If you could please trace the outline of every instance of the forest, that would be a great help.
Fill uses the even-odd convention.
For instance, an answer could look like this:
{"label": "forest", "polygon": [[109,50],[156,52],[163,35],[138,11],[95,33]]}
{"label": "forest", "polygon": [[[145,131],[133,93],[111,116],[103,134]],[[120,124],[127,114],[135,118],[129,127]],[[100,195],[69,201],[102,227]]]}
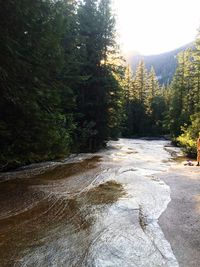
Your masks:
{"label": "forest", "polygon": [[135,71],[138,64],[142,59],[145,63],[147,70],[150,70],[152,65],[154,68],[160,84],[168,85],[172,80],[177,67],[177,56],[180,52],[184,51],[189,48],[193,48],[193,43],[189,43],[177,49],[167,52],[155,55],[133,55],[129,60],[131,64],[133,71]]}
{"label": "forest", "polygon": [[1,0],[0,23],[1,38],[0,47],[0,84],[1,88],[0,109],[0,170],[4,171],[31,163],[62,158],[67,156],[71,153],[88,152],[93,152],[105,147],[108,140],[121,137],[168,136],[176,143],[182,146],[188,155],[195,156],[196,152],[196,140],[200,131],[200,30],[197,36],[194,47],[185,50],[178,55],[178,65],[172,81],[168,86],[159,84],[153,66],[149,72],[141,60],[134,74],[122,56],[119,45],[116,41],[115,19],[110,0],[86,0],[82,1],[68,0],[53,1],[49,0],[11,0],[5,1]]}

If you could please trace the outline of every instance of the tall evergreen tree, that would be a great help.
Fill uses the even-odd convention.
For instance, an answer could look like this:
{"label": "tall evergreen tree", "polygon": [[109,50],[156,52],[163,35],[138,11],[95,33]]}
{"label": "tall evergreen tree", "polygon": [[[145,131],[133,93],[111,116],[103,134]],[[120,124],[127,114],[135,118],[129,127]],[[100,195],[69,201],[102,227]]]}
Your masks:
{"label": "tall evergreen tree", "polygon": [[181,125],[183,125],[184,120],[182,110],[183,112],[184,98],[186,91],[185,77],[186,73],[186,59],[185,50],[178,55],[178,65],[172,84],[172,91],[173,93],[171,106],[170,111],[170,123],[169,121],[170,128],[170,132],[176,134],[174,135],[178,135],[180,132]]}
{"label": "tall evergreen tree", "polygon": [[133,110],[134,102],[136,99],[137,93],[135,92],[134,79],[132,71],[130,66],[126,66],[124,70],[123,83],[122,82],[124,97],[124,110],[125,114],[123,124],[123,130],[122,132],[123,136],[128,137],[130,137],[134,132],[134,122],[135,118],[133,116]]}
{"label": "tall evergreen tree", "polygon": [[193,65],[192,63],[193,68],[192,70],[194,79],[193,90],[192,94],[191,95],[190,99],[193,100],[191,104],[192,104],[194,108],[194,112],[199,112],[200,110],[200,29],[199,29],[197,37],[195,43],[195,47],[193,51],[192,50]]}
{"label": "tall evergreen tree", "polygon": [[80,114],[78,121],[78,125],[81,130],[79,134],[79,142],[84,146],[81,148],[88,150],[95,150],[102,146],[111,134],[112,123],[113,119],[113,113],[115,110],[118,97],[118,84],[112,73],[110,58],[114,51],[115,42],[114,25],[114,19],[111,13],[110,1],[101,0],[98,4],[97,1],[85,0],[80,6],[78,14],[79,18],[80,51],[81,65],[81,75],[86,78],[80,84],[78,93],[78,103]]}
{"label": "tall evergreen tree", "polygon": [[138,65],[136,71],[135,77],[135,81],[134,82],[137,94],[137,97],[141,103],[144,103],[145,100],[147,95],[147,72],[144,61],[141,61]]}
{"label": "tall evergreen tree", "polygon": [[145,102],[147,107],[147,111],[150,115],[152,112],[152,102],[154,99],[158,94],[160,90],[159,85],[159,83],[157,79],[155,71],[153,67],[151,67],[151,69],[148,75],[147,80],[147,94]]}
{"label": "tall evergreen tree", "polygon": [[179,54],[178,59],[178,66],[172,84],[170,85],[171,91],[170,96],[169,111],[166,116],[165,120],[165,124],[170,128],[170,132],[174,139],[179,141],[185,148],[189,154],[195,154],[196,148],[196,139],[200,130],[198,123],[199,110],[200,106],[199,88],[200,84],[200,38],[198,33],[198,35],[195,43],[195,47],[193,49],[189,49]]}
{"label": "tall evergreen tree", "polygon": [[60,45],[60,40],[62,36],[62,19],[57,11],[57,5],[50,1],[22,1],[10,0],[1,2],[1,32],[2,36],[1,45],[1,89],[2,95],[0,103],[0,136],[1,158],[2,166],[13,165],[52,158],[63,154],[67,152],[68,136],[63,126],[65,118],[60,107],[59,83],[58,78],[59,73],[63,65],[63,51]]}

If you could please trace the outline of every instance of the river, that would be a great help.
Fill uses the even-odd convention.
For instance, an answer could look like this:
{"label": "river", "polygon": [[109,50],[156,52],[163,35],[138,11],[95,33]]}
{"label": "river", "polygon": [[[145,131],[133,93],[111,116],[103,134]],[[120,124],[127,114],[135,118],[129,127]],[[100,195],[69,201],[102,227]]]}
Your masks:
{"label": "river", "polygon": [[136,267],[177,267],[178,263],[157,221],[170,201],[170,188],[163,181],[158,178],[160,174],[166,172],[172,163],[171,151],[177,150],[169,146],[169,141],[156,140],[121,139],[117,141],[110,141],[107,148],[95,154],[82,154],[72,157],[65,161],[35,165],[10,173],[0,174],[0,266],[5,267],[15,266],[42,267]]}

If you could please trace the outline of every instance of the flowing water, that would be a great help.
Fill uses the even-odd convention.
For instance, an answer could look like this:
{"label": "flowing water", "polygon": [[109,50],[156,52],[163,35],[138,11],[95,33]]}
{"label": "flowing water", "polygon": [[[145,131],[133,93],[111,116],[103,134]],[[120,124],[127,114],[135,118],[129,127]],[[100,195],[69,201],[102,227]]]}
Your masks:
{"label": "flowing water", "polygon": [[162,181],[157,178],[157,174],[166,171],[170,165],[171,156],[169,152],[168,142],[159,140],[152,141],[144,140],[121,139],[117,141],[109,142],[108,148],[96,154],[81,154],[65,162],[51,163],[46,169],[42,166],[23,169],[17,172],[0,175],[0,266],[5,267],[15,266],[48,267],[126,267],[130,266],[145,267],[156,267],[160,266],[177,267],[178,265],[170,246],[158,224],[158,219],[170,201],[170,188]]}

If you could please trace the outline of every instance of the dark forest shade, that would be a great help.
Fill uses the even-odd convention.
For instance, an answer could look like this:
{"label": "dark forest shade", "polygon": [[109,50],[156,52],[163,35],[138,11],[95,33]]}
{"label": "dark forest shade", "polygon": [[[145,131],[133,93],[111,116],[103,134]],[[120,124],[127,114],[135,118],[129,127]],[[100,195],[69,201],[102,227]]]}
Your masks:
{"label": "dark forest shade", "polygon": [[131,137],[136,135],[148,136],[169,133],[175,138],[182,133],[182,144],[188,134],[193,141],[200,130],[198,121],[200,109],[200,67],[199,38],[197,38],[195,48],[184,52],[178,56],[178,67],[172,83],[169,87],[160,87],[153,68],[147,71],[144,62],[140,62],[134,77],[120,55],[115,39],[115,19],[111,11],[111,0],[86,0],[82,1],[68,0],[53,1],[49,0],[9,0],[5,1],[0,0],[1,7],[0,14],[1,19],[0,26],[1,37],[0,48],[0,87],[1,91],[0,106],[0,170],[5,170],[17,167],[25,164],[63,157],[73,152],[95,151],[105,146],[106,142],[111,138],[115,139],[120,136]]}
{"label": "dark forest shade", "polygon": [[110,10],[110,1],[82,1],[80,5],[71,0],[63,1],[37,0],[33,1],[27,0],[18,1],[14,0],[1,1],[1,18],[0,29],[2,38],[0,45],[1,54],[0,59],[1,63],[0,74],[1,95],[0,104],[0,170],[18,166],[23,164],[61,157],[68,154],[72,151],[78,151],[82,150],[93,151],[101,147],[109,137],[117,134],[120,120],[112,121],[113,113],[118,114],[121,87],[114,75],[113,66],[109,65],[107,58],[115,53],[114,30],[115,22]]}
{"label": "dark forest shade", "polygon": [[138,64],[135,75],[133,76],[129,68],[127,68],[124,81],[125,81],[125,114],[126,114],[122,133],[124,137],[143,136],[158,136],[164,134],[165,132],[163,125],[164,116],[167,109],[167,105],[166,88],[160,87],[153,68],[148,72],[143,61]]}

